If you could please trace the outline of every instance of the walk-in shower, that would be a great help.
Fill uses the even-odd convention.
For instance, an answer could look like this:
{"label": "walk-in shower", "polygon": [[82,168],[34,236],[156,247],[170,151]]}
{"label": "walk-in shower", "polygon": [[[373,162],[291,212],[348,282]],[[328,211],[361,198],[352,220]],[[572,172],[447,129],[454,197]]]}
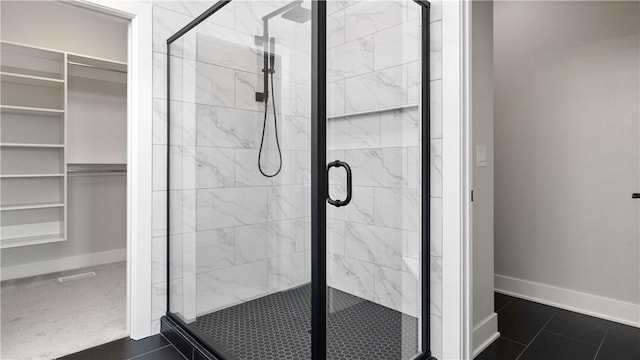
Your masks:
{"label": "walk-in shower", "polygon": [[188,358],[251,359],[431,359],[430,317],[435,310],[430,304],[430,88],[429,5],[427,1],[394,0],[370,2],[278,1],[219,1],[167,40],[168,77],[167,110],[167,313],[162,319],[162,330]]}

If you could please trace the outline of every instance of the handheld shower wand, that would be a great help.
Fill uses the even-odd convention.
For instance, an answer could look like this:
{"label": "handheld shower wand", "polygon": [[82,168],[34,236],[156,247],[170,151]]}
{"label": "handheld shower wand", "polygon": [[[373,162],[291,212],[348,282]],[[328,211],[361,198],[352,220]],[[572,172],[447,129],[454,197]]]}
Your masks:
{"label": "handheld shower wand", "polygon": [[[264,74],[264,87],[263,100],[265,104],[265,108],[261,140],[258,157],[258,167],[261,174],[266,177],[274,177],[278,175],[282,168],[282,155],[280,147],[278,134],[276,109],[275,100],[274,82],[273,75],[275,72],[275,37],[270,37],[268,44],[268,49],[266,43],[265,46],[266,50],[264,56],[264,62],[265,68],[262,70]],[[261,159],[264,143],[266,129],[268,110],[268,98],[269,76],[271,76],[271,92],[274,121],[275,136],[279,159],[279,166],[275,173],[267,174],[262,168]]]}

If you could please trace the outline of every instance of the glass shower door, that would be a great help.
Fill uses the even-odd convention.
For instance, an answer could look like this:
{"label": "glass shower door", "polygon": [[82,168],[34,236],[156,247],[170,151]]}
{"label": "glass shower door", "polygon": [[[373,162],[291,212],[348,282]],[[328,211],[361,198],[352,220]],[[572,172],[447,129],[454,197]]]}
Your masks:
{"label": "glass shower door", "polygon": [[169,196],[169,313],[218,355],[226,359],[281,359],[287,356],[296,359],[310,358],[310,176],[310,4],[300,1],[233,1],[225,4],[203,21],[187,31],[169,45],[170,59]]}
{"label": "glass shower door", "polygon": [[428,292],[423,293],[424,266],[428,266],[428,249],[422,249],[427,235],[428,201],[422,201],[430,193],[422,186],[423,173],[421,164],[427,163],[428,149],[423,149],[423,139],[429,139],[428,105],[428,92],[422,85],[422,74],[429,61],[423,58],[423,48],[428,49],[428,35],[422,33],[423,25],[428,27],[428,11],[419,3],[410,0],[343,3],[327,2],[327,94],[326,153],[329,195],[326,210],[326,279],[327,283],[326,344],[327,358],[370,359],[412,359],[421,353],[423,296],[428,298]]}

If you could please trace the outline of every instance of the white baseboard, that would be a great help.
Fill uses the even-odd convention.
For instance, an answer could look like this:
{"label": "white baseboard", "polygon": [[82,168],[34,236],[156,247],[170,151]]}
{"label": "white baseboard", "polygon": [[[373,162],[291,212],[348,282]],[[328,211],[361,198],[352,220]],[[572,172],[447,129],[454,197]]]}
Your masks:
{"label": "white baseboard", "polygon": [[496,313],[493,313],[487,317],[474,327],[473,332],[473,353],[472,357],[474,358],[478,355],[496,340],[499,338],[500,334],[497,330],[498,328],[498,317]]}
{"label": "white baseboard", "polygon": [[126,261],[126,249],[118,249],[116,250],[107,251],[62,258],[52,260],[5,267],[0,269],[0,280],[6,280],[17,279],[27,277],[40,275],[86,267],[94,266],[116,262]]}
{"label": "white baseboard", "polygon": [[495,277],[495,291],[501,293],[541,303],[576,312],[621,323],[632,326],[640,327],[640,304],[636,304],[567,289],[496,274]]}

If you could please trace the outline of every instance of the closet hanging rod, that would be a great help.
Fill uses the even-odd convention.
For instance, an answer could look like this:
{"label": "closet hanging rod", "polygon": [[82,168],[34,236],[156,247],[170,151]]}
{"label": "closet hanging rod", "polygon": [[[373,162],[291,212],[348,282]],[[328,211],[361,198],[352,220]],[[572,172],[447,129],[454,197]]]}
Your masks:
{"label": "closet hanging rod", "polygon": [[67,170],[67,173],[71,174],[82,173],[125,173],[125,175],[127,171],[125,170],[110,170],[106,169],[108,170]]}
{"label": "closet hanging rod", "polygon": [[127,71],[120,70],[114,69],[105,68],[87,64],[70,61],[68,61],[68,64],[78,66],[91,68],[108,71],[122,73],[127,73]]}

